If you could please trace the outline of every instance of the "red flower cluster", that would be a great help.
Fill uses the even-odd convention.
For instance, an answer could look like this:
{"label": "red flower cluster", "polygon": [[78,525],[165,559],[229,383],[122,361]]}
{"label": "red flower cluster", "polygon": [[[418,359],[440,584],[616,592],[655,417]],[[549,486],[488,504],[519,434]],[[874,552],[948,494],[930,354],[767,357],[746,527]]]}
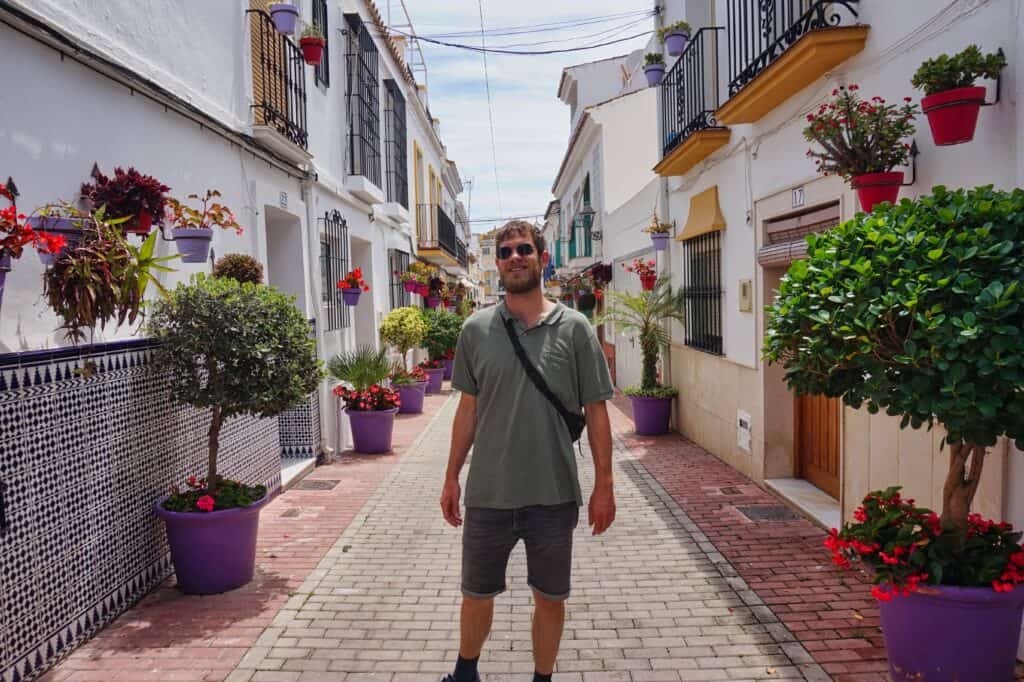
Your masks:
{"label": "red flower cluster", "polygon": [[645,261],[641,258],[635,258],[630,265],[622,264],[626,271],[634,273],[641,277],[656,276],[657,272],[655,268],[656,264],[656,261],[652,259]]}
{"label": "red flower cluster", "polygon": [[419,363],[418,367],[425,369],[442,369],[445,367],[444,362],[440,359],[433,360],[426,360],[420,363]]}
{"label": "red flower cluster", "polygon": [[204,495],[197,500],[196,505],[201,511],[206,512],[212,512],[215,506],[215,502],[214,498],[209,495]]}
{"label": "red flower cluster", "polygon": [[20,258],[26,245],[31,244],[39,251],[46,253],[56,253],[66,244],[63,236],[33,230],[25,221],[27,216],[18,212],[14,202],[14,198],[5,186],[0,185],[0,196],[11,202],[11,206],[0,210],[0,257]]}
{"label": "red flower cluster", "polygon": [[339,386],[334,389],[333,393],[344,401],[347,409],[351,411],[374,411],[389,410],[400,406],[401,402],[397,390],[375,384],[364,391],[358,391]]}
{"label": "red flower cluster", "polygon": [[352,271],[348,272],[337,284],[337,289],[360,289],[364,292],[371,290],[363,279],[363,274],[361,268],[357,267]]}

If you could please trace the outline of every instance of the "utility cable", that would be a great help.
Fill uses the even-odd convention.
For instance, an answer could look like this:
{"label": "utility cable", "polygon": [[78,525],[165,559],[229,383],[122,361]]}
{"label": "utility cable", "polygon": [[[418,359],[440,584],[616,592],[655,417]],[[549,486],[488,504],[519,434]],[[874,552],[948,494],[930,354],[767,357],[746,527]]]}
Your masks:
{"label": "utility cable", "polygon": [[494,172],[498,207],[499,213],[503,213],[496,149],[493,114],[492,97],[489,79],[486,45],[486,38],[484,31],[483,0],[478,0],[481,36],[481,46],[483,49],[483,62],[486,90],[488,102],[488,111]]}
{"label": "utility cable", "polygon": [[597,32],[575,36],[569,36],[561,37],[540,41],[517,43],[504,44],[492,47],[491,50],[527,47],[533,47],[551,44],[563,44],[573,41],[580,41],[598,39],[611,38],[626,32],[626,31],[649,21],[651,17],[645,16],[622,25],[604,29]]}
{"label": "utility cable", "polygon": [[[595,17],[586,17],[545,24],[541,24],[511,27],[504,29],[489,29],[484,32],[490,37],[562,31],[574,28],[638,17],[651,17],[655,15],[654,10],[639,10]],[[459,31],[436,33],[428,33],[424,36],[434,39],[447,39],[472,37],[479,34],[476,30],[470,31]]]}
{"label": "utility cable", "polygon": [[621,43],[649,35],[654,31],[647,31],[616,39],[579,47],[548,50],[539,50],[535,51],[521,50],[493,49],[482,46],[468,45],[430,39],[404,32],[394,28],[389,28],[389,31],[409,38],[413,38],[432,44],[484,53],[496,54],[530,56],[569,53],[584,51]]}

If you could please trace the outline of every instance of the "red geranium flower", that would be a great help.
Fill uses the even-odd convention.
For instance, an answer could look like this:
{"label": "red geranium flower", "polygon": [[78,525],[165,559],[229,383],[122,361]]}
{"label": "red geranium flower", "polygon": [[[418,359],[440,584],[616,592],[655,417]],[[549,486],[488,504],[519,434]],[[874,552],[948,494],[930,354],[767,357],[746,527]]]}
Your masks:
{"label": "red geranium flower", "polygon": [[214,498],[208,495],[206,495],[199,498],[196,503],[197,508],[204,512],[209,512],[213,511],[215,504]]}

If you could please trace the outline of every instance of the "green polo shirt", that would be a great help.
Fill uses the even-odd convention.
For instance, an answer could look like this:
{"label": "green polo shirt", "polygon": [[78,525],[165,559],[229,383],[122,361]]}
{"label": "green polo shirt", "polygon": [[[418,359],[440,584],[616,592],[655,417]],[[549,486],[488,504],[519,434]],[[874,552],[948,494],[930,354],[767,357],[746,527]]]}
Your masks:
{"label": "green polo shirt", "polygon": [[[560,415],[527,376],[506,333],[503,320],[510,315],[503,302],[473,314],[466,322],[458,341],[453,371],[452,387],[476,397],[476,427],[465,498],[465,506],[511,509],[534,505],[553,505],[573,501],[583,505],[571,435]],[[607,364],[594,329],[583,315],[558,303],[539,324],[528,330],[517,318],[514,325],[525,351],[550,388],[568,410],[583,414],[582,406],[612,398],[613,389]]]}

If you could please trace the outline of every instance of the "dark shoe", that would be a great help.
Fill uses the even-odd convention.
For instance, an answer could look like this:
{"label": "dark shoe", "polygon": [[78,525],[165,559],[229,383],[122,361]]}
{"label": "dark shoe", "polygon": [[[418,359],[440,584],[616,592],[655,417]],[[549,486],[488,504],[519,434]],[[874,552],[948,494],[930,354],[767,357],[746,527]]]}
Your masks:
{"label": "dark shoe", "polygon": [[[441,682],[455,682],[455,678],[453,674],[449,674],[442,678]],[[481,679],[478,673],[475,679],[475,682],[481,682]]]}

